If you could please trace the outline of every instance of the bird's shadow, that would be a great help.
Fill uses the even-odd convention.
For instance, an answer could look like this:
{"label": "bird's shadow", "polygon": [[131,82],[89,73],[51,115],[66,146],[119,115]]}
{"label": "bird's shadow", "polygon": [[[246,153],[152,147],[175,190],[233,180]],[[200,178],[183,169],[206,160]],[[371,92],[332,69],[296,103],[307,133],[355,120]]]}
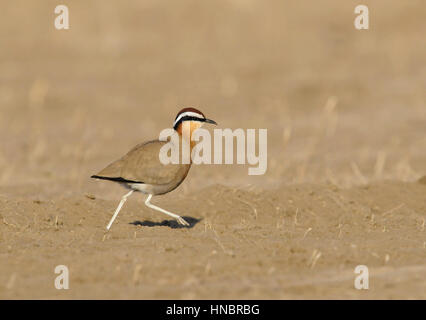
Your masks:
{"label": "bird's shadow", "polygon": [[137,226],[154,227],[162,226],[166,226],[173,229],[188,228],[192,228],[203,219],[198,219],[191,217],[186,216],[182,216],[182,217],[185,221],[189,223],[189,226],[185,226],[180,224],[175,220],[164,220],[161,222],[154,222],[146,220],[144,221],[137,221],[131,222],[128,224],[132,224]]}

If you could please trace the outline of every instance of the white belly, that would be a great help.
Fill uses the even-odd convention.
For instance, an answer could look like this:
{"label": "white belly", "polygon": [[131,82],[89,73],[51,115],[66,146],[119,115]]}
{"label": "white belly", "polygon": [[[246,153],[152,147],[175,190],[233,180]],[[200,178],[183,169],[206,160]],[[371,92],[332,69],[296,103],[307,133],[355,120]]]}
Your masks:
{"label": "white belly", "polygon": [[129,189],[141,192],[145,194],[150,194],[154,195],[167,193],[168,192],[172,190],[171,186],[167,184],[168,185],[157,185],[138,183],[123,183],[124,186]]}

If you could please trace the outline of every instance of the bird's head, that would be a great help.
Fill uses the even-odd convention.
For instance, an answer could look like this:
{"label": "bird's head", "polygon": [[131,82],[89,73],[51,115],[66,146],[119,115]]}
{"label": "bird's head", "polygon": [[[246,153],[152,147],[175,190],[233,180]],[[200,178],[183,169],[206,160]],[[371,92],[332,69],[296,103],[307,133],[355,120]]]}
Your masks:
{"label": "bird's head", "polygon": [[189,127],[191,136],[194,131],[201,127],[204,123],[208,123],[217,125],[218,124],[214,121],[206,118],[202,112],[194,108],[190,107],[189,108],[185,108],[180,111],[177,115],[174,122],[173,127],[181,136],[182,134],[182,127],[189,124]]}

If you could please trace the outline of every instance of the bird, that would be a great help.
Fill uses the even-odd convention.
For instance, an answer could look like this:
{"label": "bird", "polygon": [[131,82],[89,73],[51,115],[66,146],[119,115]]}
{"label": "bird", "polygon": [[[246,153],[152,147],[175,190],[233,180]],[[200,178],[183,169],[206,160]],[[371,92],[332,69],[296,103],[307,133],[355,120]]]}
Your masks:
{"label": "bird", "polygon": [[[190,159],[189,163],[167,164],[163,164],[159,158],[160,149],[171,141],[151,140],[137,145],[121,158],[113,162],[96,174],[91,176],[91,178],[111,181],[121,185],[130,191],[123,196],[111,219],[106,228],[108,232],[125,202],[135,192],[140,192],[147,195],[145,202],[146,206],[175,218],[180,225],[189,226],[189,223],[179,215],[161,208],[152,204],[151,200],[153,196],[165,194],[170,192],[177,188],[185,179],[190,169],[192,162]],[[173,126],[174,132],[178,133],[179,143],[185,142],[184,139],[190,146],[191,152],[194,144],[191,138],[193,133],[205,123],[217,125],[215,121],[206,118],[202,112],[192,107],[186,107],[179,111],[174,121]],[[189,135],[183,134],[183,128],[189,128]]]}

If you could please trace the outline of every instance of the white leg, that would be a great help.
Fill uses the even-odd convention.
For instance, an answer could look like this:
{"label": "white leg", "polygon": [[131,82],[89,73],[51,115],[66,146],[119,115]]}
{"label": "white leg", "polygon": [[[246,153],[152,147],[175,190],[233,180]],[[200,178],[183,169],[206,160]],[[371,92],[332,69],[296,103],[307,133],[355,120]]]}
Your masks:
{"label": "white leg", "polygon": [[132,189],[130,192],[123,196],[114,214],[106,228],[108,230],[110,229],[112,224],[116,218],[123,205],[127,199],[134,191]]}
{"label": "white leg", "polygon": [[152,209],[159,211],[168,215],[176,219],[177,219],[178,223],[183,224],[181,225],[189,226],[189,223],[184,220],[183,218],[178,215],[165,210],[154,205],[150,203],[151,197],[152,199],[152,194],[149,194],[145,202],[145,205]]}

